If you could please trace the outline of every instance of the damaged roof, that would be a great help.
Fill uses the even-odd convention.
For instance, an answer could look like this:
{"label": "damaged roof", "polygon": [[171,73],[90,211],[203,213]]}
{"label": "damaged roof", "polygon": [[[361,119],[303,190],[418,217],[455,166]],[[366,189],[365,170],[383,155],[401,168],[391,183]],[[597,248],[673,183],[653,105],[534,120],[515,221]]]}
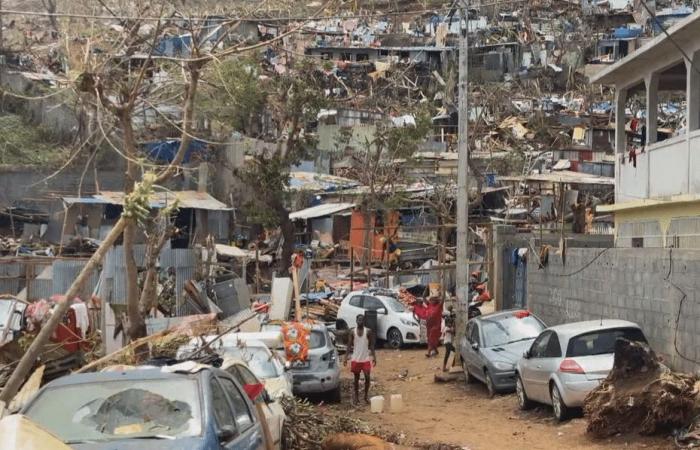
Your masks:
{"label": "damaged roof", "polygon": [[[150,208],[162,208],[170,204],[177,198],[180,208],[198,209],[216,211],[229,211],[233,209],[217,200],[209,194],[205,192],[191,191],[169,191],[165,192],[158,192],[151,195]],[[63,201],[66,205],[81,204],[99,204],[124,205],[125,193],[120,191],[103,191],[91,197],[64,197]]]}
{"label": "damaged roof", "polygon": [[331,203],[327,204],[323,204],[315,206],[291,213],[288,217],[292,220],[305,220],[327,216],[339,213],[351,209],[357,205],[354,203]]}
{"label": "damaged roof", "polygon": [[700,10],[671,27],[667,31],[670,38],[663,34],[659,35],[645,44],[639,49],[614,64],[605,68],[590,78],[590,82],[608,85],[618,84],[624,85],[638,80],[651,63],[656,66],[659,60],[665,60],[671,57],[675,58],[679,54],[675,42],[695,42],[700,39],[700,28],[698,24],[700,17]]}

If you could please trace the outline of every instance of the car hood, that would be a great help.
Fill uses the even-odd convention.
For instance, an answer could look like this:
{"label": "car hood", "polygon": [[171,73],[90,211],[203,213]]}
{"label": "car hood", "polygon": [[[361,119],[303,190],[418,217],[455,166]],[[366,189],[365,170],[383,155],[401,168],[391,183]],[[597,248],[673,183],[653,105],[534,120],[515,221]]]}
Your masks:
{"label": "car hood", "polygon": [[[176,439],[132,439],[107,442],[101,442],[73,444],[70,447],[76,450],[173,450],[205,450],[209,448],[215,448],[206,445],[205,438],[201,437],[182,438]],[[218,449],[218,442],[216,444]]]}
{"label": "car hood", "polygon": [[506,345],[484,348],[482,350],[487,359],[494,362],[501,362],[515,365],[519,359],[523,356],[524,352],[531,347],[534,338],[524,341],[516,342]]}

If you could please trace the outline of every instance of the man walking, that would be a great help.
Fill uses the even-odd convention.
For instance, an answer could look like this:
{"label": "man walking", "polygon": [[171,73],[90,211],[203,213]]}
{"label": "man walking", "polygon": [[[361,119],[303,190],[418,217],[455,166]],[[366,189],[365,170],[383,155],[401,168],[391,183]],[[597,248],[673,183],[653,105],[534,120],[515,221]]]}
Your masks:
{"label": "man walking", "polygon": [[373,365],[376,366],[375,342],[374,331],[364,326],[364,315],[361,314],[356,317],[356,328],[352,330],[352,334],[344,361],[344,365],[347,365],[348,354],[351,354],[351,371],[354,376],[354,385],[353,404],[358,404],[360,374],[364,373],[365,382],[364,389],[364,398],[366,403],[369,403],[370,373]]}

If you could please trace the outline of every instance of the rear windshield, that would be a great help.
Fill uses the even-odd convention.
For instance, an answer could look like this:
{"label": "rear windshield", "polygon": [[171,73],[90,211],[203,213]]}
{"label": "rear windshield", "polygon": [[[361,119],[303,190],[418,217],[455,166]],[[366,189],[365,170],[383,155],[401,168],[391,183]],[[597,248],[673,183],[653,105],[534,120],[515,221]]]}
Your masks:
{"label": "rear windshield", "polygon": [[316,349],[321,348],[326,346],[326,341],[325,334],[321,331],[313,330],[310,334],[309,345],[311,349]]}
{"label": "rear windshield", "polygon": [[623,338],[631,341],[647,343],[646,339],[641,330],[637,328],[620,328],[618,329],[611,329],[588,333],[574,337],[569,341],[567,351],[567,357],[574,357],[589,356],[614,353],[615,344],[618,338]]}

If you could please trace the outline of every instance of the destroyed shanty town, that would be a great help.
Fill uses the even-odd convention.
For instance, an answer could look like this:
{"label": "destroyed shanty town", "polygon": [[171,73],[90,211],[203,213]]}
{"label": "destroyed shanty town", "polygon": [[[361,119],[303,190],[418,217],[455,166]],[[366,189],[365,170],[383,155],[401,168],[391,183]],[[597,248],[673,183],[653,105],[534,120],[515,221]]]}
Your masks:
{"label": "destroyed shanty town", "polygon": [[700,216],[700,130],[700,12],[691,0],[232,0],[0,0],[0,450],[125,449],[351,450],[356,449],[663,449],[700,447]]}

